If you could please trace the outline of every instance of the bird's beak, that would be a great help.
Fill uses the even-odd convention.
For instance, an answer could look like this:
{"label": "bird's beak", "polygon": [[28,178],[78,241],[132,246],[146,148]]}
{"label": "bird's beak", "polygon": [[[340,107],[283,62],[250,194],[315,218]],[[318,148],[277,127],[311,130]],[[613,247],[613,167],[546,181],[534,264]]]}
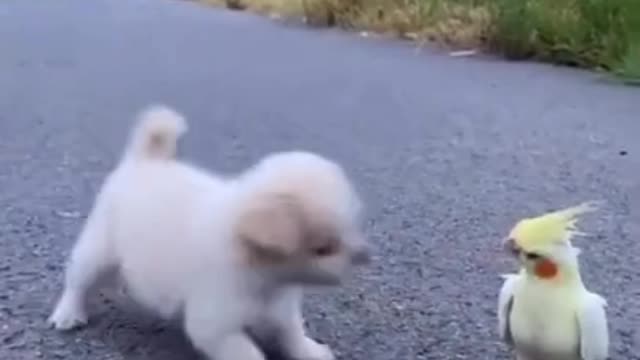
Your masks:
{"label": "bird's beak", "polygon": [[510,237],[506,237],[502,239],[501,243],[504,250],[505,251],[513,256],[518,256],[519,252],[519,250],[513,238]]}

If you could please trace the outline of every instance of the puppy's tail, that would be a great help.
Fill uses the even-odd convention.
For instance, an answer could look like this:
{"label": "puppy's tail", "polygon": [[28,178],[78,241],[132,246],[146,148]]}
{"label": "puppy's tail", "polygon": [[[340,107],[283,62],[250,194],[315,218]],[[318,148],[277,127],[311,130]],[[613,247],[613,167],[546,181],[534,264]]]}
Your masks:
{"label": "puppy's tail", "polygon": [[177,149],[177,143],[179,139],[188,129],[185,118],[174,110],[164,105],[153,105],[142,111],[138,117],[137,123],[132,132],[130,141],[126,152],[126,156],[141,159],[171,159],[175,157]]}

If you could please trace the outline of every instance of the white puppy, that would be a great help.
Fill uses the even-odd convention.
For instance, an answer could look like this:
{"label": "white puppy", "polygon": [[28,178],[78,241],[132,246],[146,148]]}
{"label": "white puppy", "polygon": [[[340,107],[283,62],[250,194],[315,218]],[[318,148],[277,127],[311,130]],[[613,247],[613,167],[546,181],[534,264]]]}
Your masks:
{"label": "white puppy", "polygon": [[319,156],[304,152],[285,152],[268,156],[252,168],[234,178],[223,179],[175,159],[177,141],[187,128],[184,118],[168,108],[157,106],[142,113],[119,165],[106,179],[70,257],[65,279],[65,289],[48,321],[57,329],[69,329],[87,323],[86,298],[104,276],[115,271],[134,300],[165,318],[182,318],[185,331],[196,348],[214,360],[263,360],[264,355],[247,334],[273,333],[283,351],[296,360],[327,360],[335,358],[328,346],[319,344],[305,334],[301,306],[303,285],[338,285],[353,265],[366,263],[368,256],[367,246],[359,226],[361,202],[340,166]]}

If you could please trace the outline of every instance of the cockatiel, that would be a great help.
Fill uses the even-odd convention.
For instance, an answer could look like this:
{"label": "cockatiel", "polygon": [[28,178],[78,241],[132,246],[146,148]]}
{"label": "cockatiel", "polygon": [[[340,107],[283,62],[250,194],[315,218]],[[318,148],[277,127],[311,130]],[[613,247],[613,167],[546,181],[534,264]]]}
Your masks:
{"label": "cockatiel", "polygon": [[504,241],[504,245],[519,259],[522,268],[518,274],[503,275],[505,280],[499,294],[498,305],[499,332],[504,341],[514,348],[517,360],[604,360],[608,358],[609,340],[606,312],[606,300],[599,295],[587,290],[580,276],[578,260],[579,250],[570,243],[574,235],[583,235],[575,226],[580,215],[596,210],[595,203],[584,203],[578,206],[519,221]]}

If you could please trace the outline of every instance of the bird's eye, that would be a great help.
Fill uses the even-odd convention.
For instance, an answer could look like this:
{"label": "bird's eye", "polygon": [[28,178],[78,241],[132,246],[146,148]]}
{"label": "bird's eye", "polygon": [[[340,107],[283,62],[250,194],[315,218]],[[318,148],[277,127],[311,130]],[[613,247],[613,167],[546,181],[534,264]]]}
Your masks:
{"label": "bird's eye", "polygon": [[542,257],[538,254],[534,253],[525,253],[526,258],[529,260],[537,260],[541,258]]}

